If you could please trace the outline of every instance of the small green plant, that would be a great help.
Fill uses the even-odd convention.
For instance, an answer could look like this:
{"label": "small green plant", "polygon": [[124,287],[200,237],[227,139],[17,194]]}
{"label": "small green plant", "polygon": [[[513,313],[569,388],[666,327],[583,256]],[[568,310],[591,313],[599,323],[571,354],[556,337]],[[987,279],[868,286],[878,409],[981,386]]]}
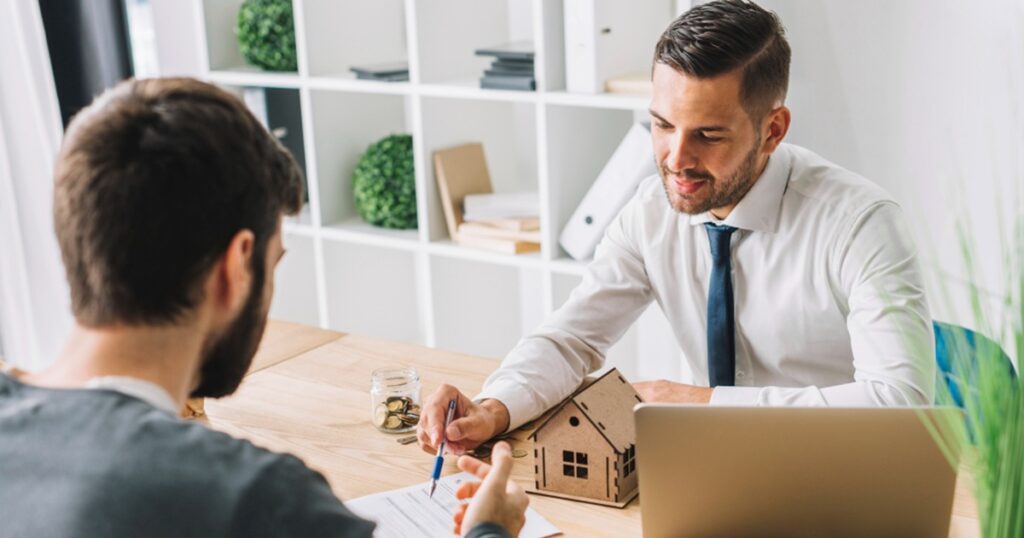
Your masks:
{"label": "small green plant", "polygon": [[402,229],[413,229],[417,227],[417,213],[412,143],[412,136],[407,134],[393,134],[369,146],[358,162],[353,173],[353,183],[355,206],[361,218],[371,224],[387,228]]}
{"label": "small green plant", "polygon": [[239,10],[236,27],[236,32],[241,53],[248,63],[270,71],[297,71],[296,44],[291,0],[245,0]]}
{"label": "small green plant", "polygon": [[[951,387],[943,382],[937,383],[937,402],[946,405],[961,405],[964,414],[932,430],[934,438],[953,464],[957,451],[963,454],[965,466],[974,478],[974,492],[978,506],[981,535],[987,537],[1024,537],[1024,378],[1013,372],[1000,345],[987,339],[970,341],[962,334],[952,334],[942,343],[951,351]],[[995,336],[997,341],[1011,341],[1019,361],[1024,355],[1024,219],[1020,219],[1012,238],[1003,238],[1003,244],[1009,253],[1002,264],[1007,273],[1007,293],[1000,301],[1003,312],[993,312],[985,293],[977,286],[976,257],[963,220],[959,228],[959,243],[968,278],[969,294],[974,322],[981,332]],[[1002,322],[992,321],[1007,314]],[[948,300],[949,290],[943,290]]]}

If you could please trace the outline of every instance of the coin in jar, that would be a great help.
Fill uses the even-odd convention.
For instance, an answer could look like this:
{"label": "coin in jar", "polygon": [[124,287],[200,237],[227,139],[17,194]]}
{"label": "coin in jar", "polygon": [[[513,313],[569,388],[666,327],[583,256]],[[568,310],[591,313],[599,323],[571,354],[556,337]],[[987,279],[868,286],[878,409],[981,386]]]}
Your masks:
{"label": "coin in jar", "polygon": [[389,398],[386,403],[387,409],[393,412],[404,412],[409,402],[404,398]]}
{"label": "coin in jar", "polygon": [[402,425],[401,419],[394,415],[389,415],[386,419],[383,427],[390,430],[399,429]]}
{"label": "coin in jar", "polygon": [[374,410],[374,424],[378,427],[384,427],[387,419],[389,416],[388,407],[384,404],[378,404]]}
{"label": "coin in jar", "polygon": [[409,425],[414,425],[418,424],[419,420],[419,415],[411,414],[395,414],[404,424]]}

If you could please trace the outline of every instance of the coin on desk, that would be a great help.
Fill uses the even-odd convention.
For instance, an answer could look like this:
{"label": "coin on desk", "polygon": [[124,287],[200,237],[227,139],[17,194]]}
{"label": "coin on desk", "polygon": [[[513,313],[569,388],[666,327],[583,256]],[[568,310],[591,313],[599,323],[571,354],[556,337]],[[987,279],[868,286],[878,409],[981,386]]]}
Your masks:
{"label": "coin on desk", "polygon": [[471,451],[472,456],[478,459],[485,459],[490,457],[492,450],[492,445],[480,445]]}
{"label": "coin on desk", "polygon": [[512,454],[513,458],[522,458],[528,455],[528,451],[524,449],[513,449]]}

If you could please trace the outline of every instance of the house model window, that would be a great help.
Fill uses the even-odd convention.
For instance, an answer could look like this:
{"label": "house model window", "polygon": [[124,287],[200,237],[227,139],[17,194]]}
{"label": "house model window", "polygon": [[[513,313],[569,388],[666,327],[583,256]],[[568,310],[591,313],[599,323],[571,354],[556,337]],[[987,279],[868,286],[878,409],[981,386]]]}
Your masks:
{"label": "house model window", "polygon": [[634,472],[636,467],[635,456],[635,444],[631,444],[625,452],[624,457],[624,477],[630,475]]}
{"label": "house model window", "polygon": [[564,476],[586,479],[588,478],[588,458],[586,453],[563,450],[563,472]]}

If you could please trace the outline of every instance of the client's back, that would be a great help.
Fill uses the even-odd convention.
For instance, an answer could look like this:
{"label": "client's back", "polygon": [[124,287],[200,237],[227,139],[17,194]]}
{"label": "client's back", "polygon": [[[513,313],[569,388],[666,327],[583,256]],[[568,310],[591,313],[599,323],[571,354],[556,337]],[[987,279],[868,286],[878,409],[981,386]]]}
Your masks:
{"label": "client's back", "polygon": [[58,536],[307,536],[370,535],[372,525],[351,515],[331,493],[324,479],[292,456],[272,453],[197,424],[185,422],[141,400],[117,392],[92,389],[73,390],[36,388],[0,374],[0,501],[4,514],[0,535],[45,537]]}

